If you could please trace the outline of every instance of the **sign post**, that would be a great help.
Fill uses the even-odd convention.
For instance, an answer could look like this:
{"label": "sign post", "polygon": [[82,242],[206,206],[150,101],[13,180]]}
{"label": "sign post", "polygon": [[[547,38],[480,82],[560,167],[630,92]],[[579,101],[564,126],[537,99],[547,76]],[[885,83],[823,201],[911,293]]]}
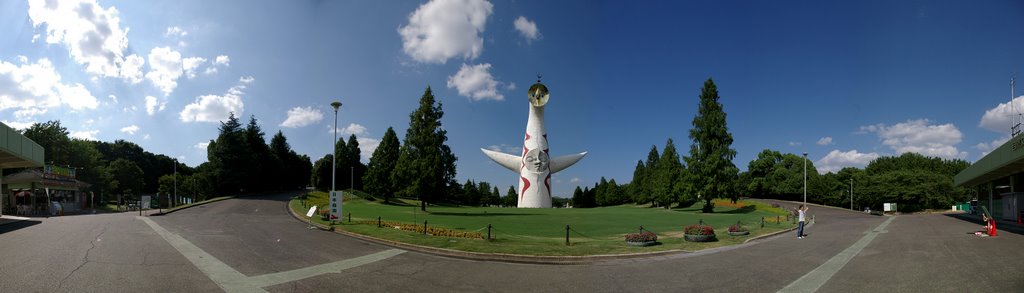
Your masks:
{"label": "sign post", "polygon": [[308,222],[308,229],[314,229],[314,228],[311,223],[311,217],[316,213],[317,207],[316,205],[312,206],[306,214]]}
{"label": "sign post", "polygon": [[341,219],[343,207],[342,202],[342,191],[331,191],[330,196],[330,219],[332,220],[332,224],[335,219]]}

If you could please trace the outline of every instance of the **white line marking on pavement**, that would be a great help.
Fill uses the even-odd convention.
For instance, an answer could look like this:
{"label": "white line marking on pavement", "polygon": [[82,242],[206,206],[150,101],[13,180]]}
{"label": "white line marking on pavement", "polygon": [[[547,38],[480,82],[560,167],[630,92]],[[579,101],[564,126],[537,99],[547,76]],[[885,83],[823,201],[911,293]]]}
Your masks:
{"label": "white line marking on pavement", "polygon": [[195,266],[226,292],[268,292],[261,288],[274,285],[295,281],[328,273],[339,273],[344,270],[386,259],[405,252],[399,249],[391,249],[351,259],[344,260],[287,271],[267,274],[251,277],[247,277],[178,235],[170,232],[146,217],[136,217],[142,220],[191,262]]}
{"label": "white line marking on pavement", "polygon": [[815,292],[823,285],[837,272],[845,266],[851,259],[862,251],[879,234],[884,232],[885,227],[897,217],[893,216],[872,230],[867,231],[866,235],[849,247],[833,257],[818,267],[811,271],[779,291],[777,292]]}

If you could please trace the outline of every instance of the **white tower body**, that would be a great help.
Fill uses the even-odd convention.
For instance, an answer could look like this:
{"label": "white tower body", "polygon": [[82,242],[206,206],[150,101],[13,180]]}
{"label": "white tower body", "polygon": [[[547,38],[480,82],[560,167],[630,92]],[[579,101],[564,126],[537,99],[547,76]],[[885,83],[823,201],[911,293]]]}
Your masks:
{"label": "white tower body", "polygon": [[584,157],[586,152],[559,157],[552,159],[550,157],[546,131],[544,125],[544,107],[549,97],[547,87],[538,82],[529,89],[530,104],[528,118],[522,153],[518,156],[482,149],[485,154],[497,163],[519,174],[519,190],[518,208],[552,208],[551,189],[551,175],[572,165]]}

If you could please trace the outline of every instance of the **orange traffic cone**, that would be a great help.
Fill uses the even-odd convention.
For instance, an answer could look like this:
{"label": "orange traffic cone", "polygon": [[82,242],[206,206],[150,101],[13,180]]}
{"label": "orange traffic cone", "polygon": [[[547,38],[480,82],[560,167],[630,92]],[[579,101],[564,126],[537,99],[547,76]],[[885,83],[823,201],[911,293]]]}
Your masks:
{"label": "orange traffic cone", "polygon": [[995,219],[989,219],[988,232],[989,236],[997,236],[996,223],[994,220]]}

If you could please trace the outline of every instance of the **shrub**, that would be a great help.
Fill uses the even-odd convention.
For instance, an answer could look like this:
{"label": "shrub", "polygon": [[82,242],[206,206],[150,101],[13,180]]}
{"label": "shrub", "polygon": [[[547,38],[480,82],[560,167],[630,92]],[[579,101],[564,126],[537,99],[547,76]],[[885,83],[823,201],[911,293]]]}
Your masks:
{"label": "shrub", "polygon": [[695,235],[715,235],[713,227],[706,225],[692,225],[685,227],[684,234]]}
{"label": "shrub", "polygon": [[652,242],[657,241],[657,236],[655,233],[648,231],[643,231],[639,233],[632,233],[624,235],[627,242]]}

